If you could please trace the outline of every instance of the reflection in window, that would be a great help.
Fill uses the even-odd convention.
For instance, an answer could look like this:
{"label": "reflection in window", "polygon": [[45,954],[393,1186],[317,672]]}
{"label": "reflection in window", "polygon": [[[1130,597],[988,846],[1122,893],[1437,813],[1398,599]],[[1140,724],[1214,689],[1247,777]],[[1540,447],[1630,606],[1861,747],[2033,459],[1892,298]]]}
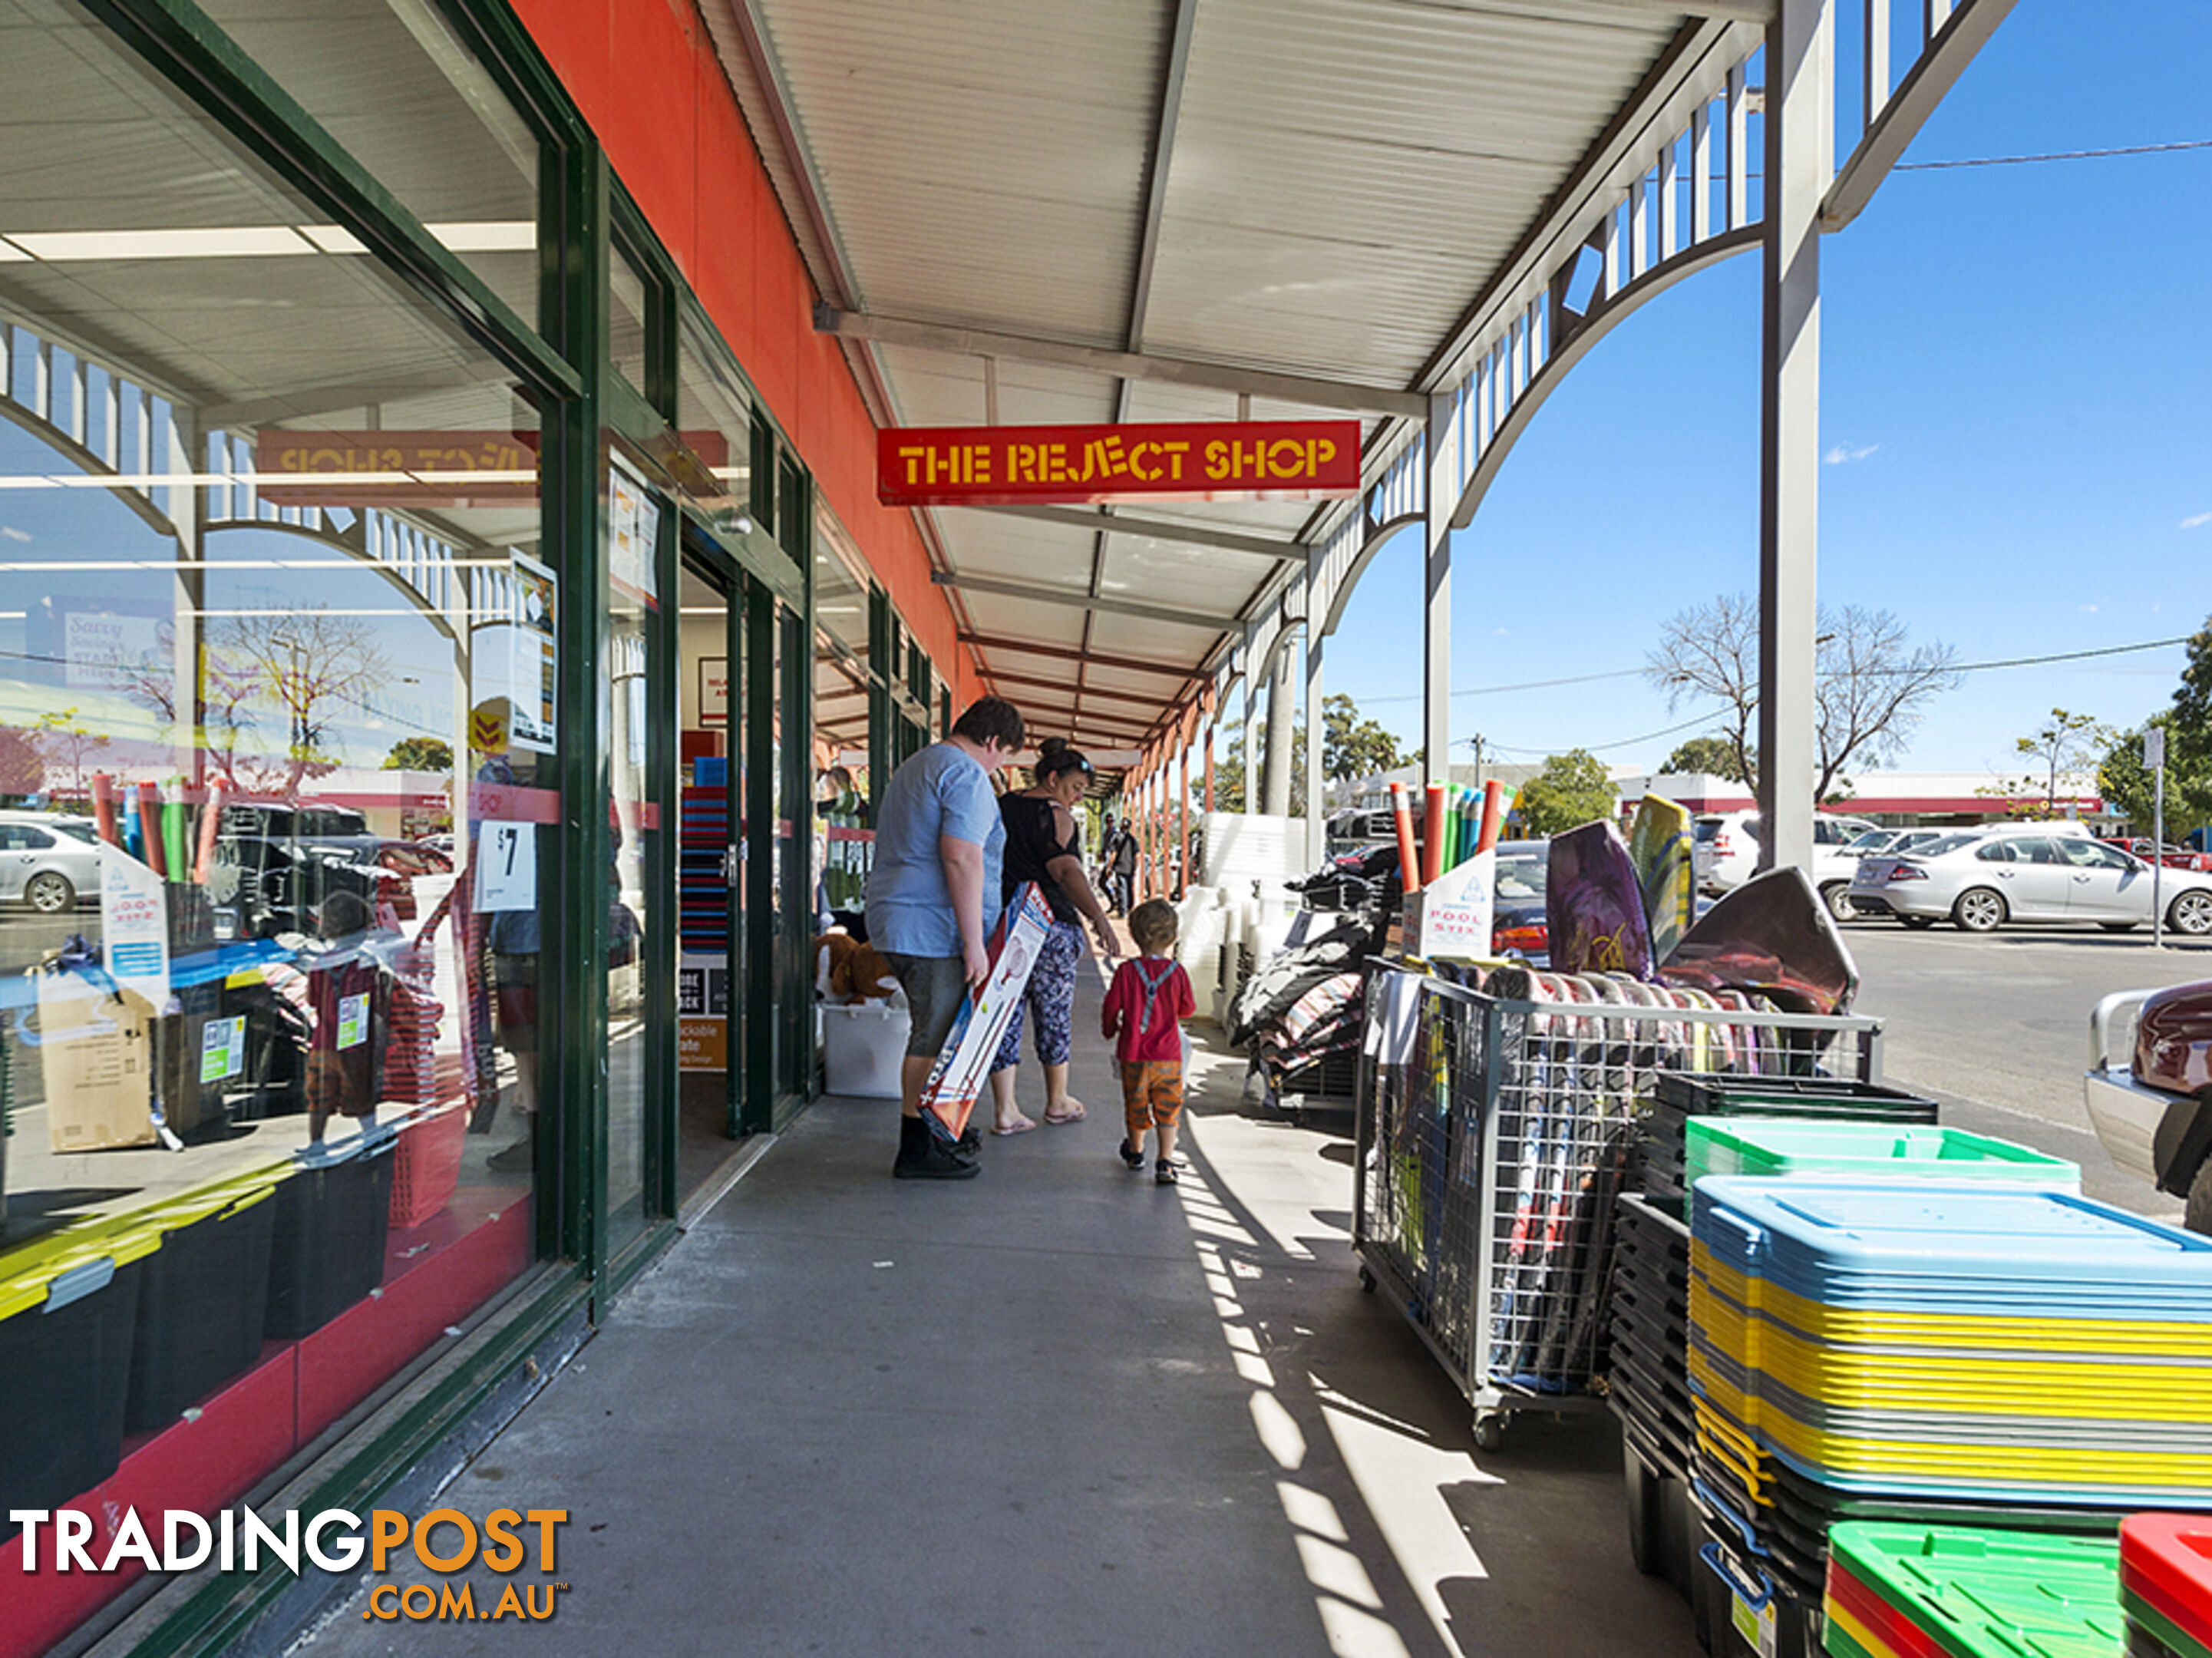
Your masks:
{"label": "reflection in window", "polygon": [[[539,422],[510,367],[471,345],[145,74],[137,61],[70,12],[0,0],[11,50],[0,62],[12,143],[70,157],[70,192],[38,168],[0,169],[0,1040],[13,1106],[0,1218],[0,1279],[38,1291],[82,1266],[82,1317],[112,1321],[90,1345],[55,1336],[50,1386],[5,1400],[8,1440],[58,1448],[38,1468],[0,1456],[0,1510],[70,1505],[101,1482],[117,1503],[163,1504],[145,1480],[184,1433],[225,1491],[241,1492],[362,1403],[532,1260],[541,885],[555,865],[558,583],[540,556]],[[98,1425],[70,1410],[90,1388],[125,1402]],[[311,58],[322,9],[295,9],[295,58]]]}

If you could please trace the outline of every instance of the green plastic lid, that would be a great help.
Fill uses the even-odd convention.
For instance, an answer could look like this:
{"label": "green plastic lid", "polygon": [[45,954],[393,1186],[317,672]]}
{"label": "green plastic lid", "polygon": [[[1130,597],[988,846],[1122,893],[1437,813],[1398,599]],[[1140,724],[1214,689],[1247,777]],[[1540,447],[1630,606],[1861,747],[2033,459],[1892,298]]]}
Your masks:
{"label": "green plastic lid", "polygon": [[2114,1658],[2126,1649],[2124,1619],[2120,1603],[2118,1536],[2071,1537],[1984,1527],[1947,1527],[1847,1521],[1829,1529],[1830,1552],[1851,1575],[1957,1658]]}
{"label": "green plastic lid", "polygon": [[2080,1165],[2021,1145],[1954,1128],[1905,1124],[1692,1116],[1686,1120],[1684,1169],[1687,1184],[1710,1174],[1771,1177],[1815,1173],[1835,1175],[1913,1175],[1948,1179],[2028,1181],[2051,1189],[2079,1190]]}

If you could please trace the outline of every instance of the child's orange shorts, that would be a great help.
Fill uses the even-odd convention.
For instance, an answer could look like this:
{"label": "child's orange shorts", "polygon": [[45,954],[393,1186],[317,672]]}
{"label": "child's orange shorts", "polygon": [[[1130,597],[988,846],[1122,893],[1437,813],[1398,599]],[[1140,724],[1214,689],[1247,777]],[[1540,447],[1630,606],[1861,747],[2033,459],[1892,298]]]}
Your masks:
{"label": "child's orange shorts", "polygon": [[1149,1131],[1176,1126],[1183,1101],[1182,1066],[1178,1060],[1146,1062],[1122,1062],[1120,1066],[1127,1133],[1133,1145]]}

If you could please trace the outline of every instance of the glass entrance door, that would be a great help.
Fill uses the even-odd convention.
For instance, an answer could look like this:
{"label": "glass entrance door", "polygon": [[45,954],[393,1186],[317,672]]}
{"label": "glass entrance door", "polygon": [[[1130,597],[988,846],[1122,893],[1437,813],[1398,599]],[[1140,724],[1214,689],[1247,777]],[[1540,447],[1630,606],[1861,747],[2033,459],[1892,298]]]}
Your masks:
{"label": "glass entrance door", "polygon": [[679,833],[677,960],[679,1077],[678,1199],[705,1181],[743,1132],[744,932],[742,825],[744,774],[740,613],[737,579],[719,551],[692,530],[681,577],[679,669],[677,682]]}

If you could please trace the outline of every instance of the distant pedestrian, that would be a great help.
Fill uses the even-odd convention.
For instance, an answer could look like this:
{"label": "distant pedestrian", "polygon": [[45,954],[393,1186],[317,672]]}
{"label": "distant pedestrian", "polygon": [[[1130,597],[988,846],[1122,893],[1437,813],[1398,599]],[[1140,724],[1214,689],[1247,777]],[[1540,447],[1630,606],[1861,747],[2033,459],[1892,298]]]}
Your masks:
{"label": "distant pedestrian", "polygon": [[1133,904],[1133,880],[1139,857],[1138,840],[1125,820],[1117,825],[1103,853],[1109,870],[1109,894],[1116,912],[1124,916],[1130,915]]}
{"label": "distant pedestrian", "polygon": [[973,1127],[957,1148],[941,1145],[919,1113],[922,1090],[970,989],[982,984],[988,973],[987,907],[999,902],[1005,829],[989,777],[1024,746],[1024,727],[1020,712],[1003,699],[985,696],[967,708],[945,739],[921,751],[898,768],[886,785],[875,831],[866,914],[870,940],[884,957],[908,1000],[912,1024],[902,1070],[901,1141],[893,1171],[900,1178],[964,1179],[979,1173]]}
{"label": "distant pedestrian", "polygon": [[1159,1185],[1175,1185],[1181,1166],[1174,1157],[1184,1091],[1182,1020],[1195,1014],[1194,997],[1188,977],[1171,955],[1178,933],[1177,913],[1167,902],[1153,898],[1138,906],[1129,918],[1130,929],[1141,956],[1121,963],[1111,983],[1102,1009],[1102,1034],[1115,1041],[1122,1086],[1126,1129],[1119,1154],[1129,1170],[1142,1171],[1147,1133],[1156,1136],[1155,1180]]}

